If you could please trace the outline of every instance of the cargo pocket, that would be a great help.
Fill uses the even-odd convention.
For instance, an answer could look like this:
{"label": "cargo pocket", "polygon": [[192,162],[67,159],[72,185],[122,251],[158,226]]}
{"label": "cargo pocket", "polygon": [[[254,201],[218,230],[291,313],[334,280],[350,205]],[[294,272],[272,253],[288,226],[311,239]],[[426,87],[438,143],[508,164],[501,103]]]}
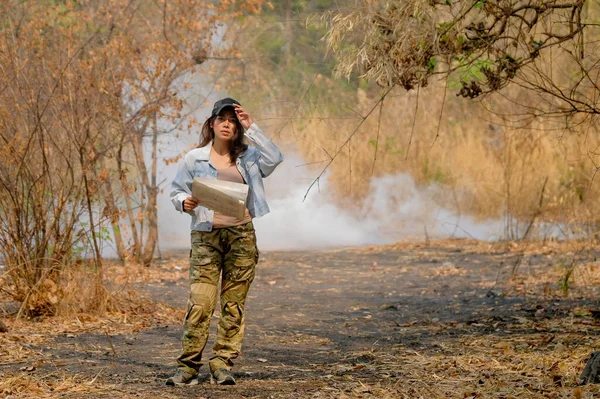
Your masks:
{"label": "cargo pocket", "polygon": [[190,258],[190,267],[191,265],[190,272],[194,269],[199,269],[211,264],[212,262],[212,258],[209,254],[192,251]]}
{"label": "cargo pocket", "polygon": [[234,262],[231,270],[229,274],[229,280],[236,282],[246,282],[250,283],[253,281],[255,274],[255,263],[256,255],[253,257],[245,257],[237,258]]}
{"label": "cargo pocket", "polygon": [[199,232],[197,232],[201,234],[196,234],[192,235],[192,238],[190,254],[190,263],[193,265],[205,265],[211,262],[213,254],[208,245],[203,243],[203,235]]}
{"label": "cargo pocket", "polygon": [[212,257],[210,256],[211,255],[194,253],[192,251],[190,259],[194,266],[204,266],[208,265],[213,262],[212,261]]}
{"label": "cargo pocket", "polygon": [[196,250],[192,249],[190,259],[189,278],[191,283],[200,282],[211,283],[217,284],[218,280],[218,267],[215,267],[214,262],[215,262],[211,253],[203,250]]}

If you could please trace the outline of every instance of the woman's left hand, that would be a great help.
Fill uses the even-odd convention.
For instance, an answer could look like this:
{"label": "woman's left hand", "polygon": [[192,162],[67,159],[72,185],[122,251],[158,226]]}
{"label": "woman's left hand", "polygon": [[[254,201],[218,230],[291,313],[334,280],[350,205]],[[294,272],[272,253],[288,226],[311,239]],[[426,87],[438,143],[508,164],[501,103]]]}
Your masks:
{"label": "woman's left hand", "polygon": [[254,122],[252,118],[240,105],[234,104],[233,104],[237,118],[245,129],[247,130]]}

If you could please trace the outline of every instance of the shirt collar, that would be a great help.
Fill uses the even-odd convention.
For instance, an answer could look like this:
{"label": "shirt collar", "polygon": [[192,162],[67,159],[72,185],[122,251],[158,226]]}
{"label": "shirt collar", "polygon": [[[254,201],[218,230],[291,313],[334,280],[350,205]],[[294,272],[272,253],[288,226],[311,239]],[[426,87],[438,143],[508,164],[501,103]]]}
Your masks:
{"label": "shirt collar", "polygon": [[198,150],[197,159],[203,161],[209,161],[210,159],[210,152],[212,145],[212,141],[206,145],[206,146],[198,148]]}

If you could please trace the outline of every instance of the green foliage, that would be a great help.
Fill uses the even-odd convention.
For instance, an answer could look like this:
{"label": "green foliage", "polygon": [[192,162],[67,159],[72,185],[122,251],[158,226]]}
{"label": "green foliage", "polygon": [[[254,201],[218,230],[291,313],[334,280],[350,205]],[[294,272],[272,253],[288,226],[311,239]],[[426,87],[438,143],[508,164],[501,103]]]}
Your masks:
{"label": "green foliage", "polygon": [[112,234],[110,230],[105,226],[102,226],[98,232],[94,232],[95,236],[100,239],[106,241],[112,242]]}
{"label": "green foliage", "polygon": [[567,266],[563,260],[559,260],[558,266],[560,269],[564,269],[564,273],[561,277],[559,281],[559,286],[564,296],[568,296],[569,290],[573,283],[572,278],[575,266],[574,261]]}
{"label": "green foliage", "polygon": [[[335,65],[335,59],[327,54],[325,42],[322,40],[326,32],[326,25],[319,19],[322,13],[345,5],[329,0],[306,1],[295,0],[288,2],[273,2],[273,8],[265,7],[255,26],[251,26],[245,35],[253,38],[246,47],[247,56],[257,60],[252,62],[253,75],[259,77],[264,85],[256,85],[256,81],[243,84],[233,89],[231,94],[250,102],[288,101],[296,103],[303,97],[307,103],[319,103],[319,110],[331,115],[341,111],[340,103],[347,103],[348,98],[354,99],[356,90],[360,85],[365,86],[355,75],[349,80],[334,79],[332,71]],[[310,90],[306,92],[311,82]]]}
{"label": "green foliage", "polygon": [[429,160],[426,160],[423,165],[422,171],[425,181],[432,183],[443,184],[448,181],[448,176],[444,173],[439,165],[434,166],[430,165]]}
{"label": "green foliage", "polygon": [[455,59],[460,65],[454,73],[448,78],[448,87],[452,89],[460,89],[463,82],[480,81],[485,80],[484,70],[493,68],[494,62],[487,58],[479,58],[473,59],[470,57],[456,57]]}
{"label": "green foliage", "polygon": [[587,193],[587,185],[580,179],[584,169],[578,170],[571,168],[561,168],[561,174],[559,182],[560,186],[568,193],[576,198],[580,203],[584,202],[586,191]]}
{"label": "green foliage", "polygon": [[437,66],[437,61],[435,57],[431,57],[428,62],[428,68],[427,68],[429,73],[433,72],[434,71],[436,66]]}
{"label": "green foliage", "polygon": [[258,46],[257,50],[261,53],[266,55],[271,63],[278,65],[282,62],[283,57],[284,53],[283,51],[285,43],[285,39],[283,35],[280,35],[276,26],[274,26],[270,29],[264,31],[264,40],[260,40],[257,42]]}
{"label": "green foliage", "polygon": [[368,139],[368,143],[372,148],[385,151],[385,153],[395,155],[402,155],[406,151],[402,148],[396,146],[396,137],[391,136],[387,136],[382,144],[380,137],[379,142],[375,139]]}

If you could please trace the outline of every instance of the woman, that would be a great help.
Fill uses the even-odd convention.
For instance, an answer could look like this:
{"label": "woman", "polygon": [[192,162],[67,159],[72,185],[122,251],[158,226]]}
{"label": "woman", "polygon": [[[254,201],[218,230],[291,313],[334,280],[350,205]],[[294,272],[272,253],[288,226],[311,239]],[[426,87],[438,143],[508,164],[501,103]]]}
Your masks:
{"label": "woman", "polygon": [[[283,160],[283,156],[278,147],[262,133],[251,117],[235,99],[226,98],[216,102],[210,117],[203,126],[200,146],[185,155],[171,187],[171,199],[177,210],[191,214],[190,292],[182,342],[182,351],[177,360],[178,368],[176,374],[167,380],[167,385],[198,384],[198,371],[202,363],[202,353],[207,341],[210,321],[217,299],[219,278],[221,278],[221,313],[216,341],[213,348],[214,353],[209,362],[210,371],[218,384],[231,385],[236,383],[231,373],[232,362],[240,353],[244,331],[245,302],[249,287],[254,277],[258,254],[252,218],[263,216],[269,212],[265,197],[262,179],[270,175]],[[247,184],[249,188],[245,214],[241,219],[214,212],[200,205],[190,196],[193,177],[213,178]],[[247,146],[243,141],[245,135],[254,146]]]}

